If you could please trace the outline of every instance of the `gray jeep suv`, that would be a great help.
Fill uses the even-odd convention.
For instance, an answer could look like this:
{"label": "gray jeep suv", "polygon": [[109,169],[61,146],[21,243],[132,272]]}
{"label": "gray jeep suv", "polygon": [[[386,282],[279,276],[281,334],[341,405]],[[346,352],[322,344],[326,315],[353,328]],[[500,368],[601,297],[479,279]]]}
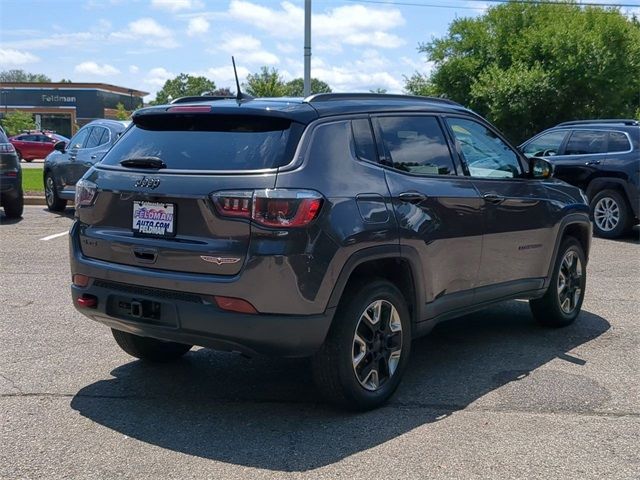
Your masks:
{"label": "gray jeep suv", "polygon": [[374,408],[388,399],[396,388],[409,360],[412,339],[426,333],[438,323],[507,299],[529,299],[534,317],[544,325],[567,326],[577,317],[583,300],[591,232],[588,204],[578,188],[550,178],[550,165],[539,157],[527,160],[482,118],[453,102],[434,98],[363,94],[320,94],[303,99],[195,100],[142,109],[133,114],[133,124],[107,154],[76,184],[76,220],[70,233],[73,302],[81,313],[110,327],[119,346],[134,357],[159,362],[177,359],[195,345],[250,354],[312,358],[313,376],[326,399],[356,409]]}

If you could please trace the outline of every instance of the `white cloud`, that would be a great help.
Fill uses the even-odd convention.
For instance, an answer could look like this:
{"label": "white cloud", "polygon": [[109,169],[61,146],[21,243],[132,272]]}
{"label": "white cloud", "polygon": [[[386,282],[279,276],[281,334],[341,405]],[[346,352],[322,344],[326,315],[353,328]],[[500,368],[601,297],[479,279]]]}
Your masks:
{"label": "white cloud", "polygon": [[28,52],[7,48],[0,48],[0,65],[5,66],[15,66],[28,64],[38,62],[40,58]]}
{"label": "white cloud", "polygon": [[[372,7],[361,5],[348,5],[331,9],[324,13],[314,14],[312,18],[312,25],[314,37],[321,41],[327,41],[357,46],[375,46],[381,48],[396,48],[406,43],[403,39],[388,31],[406,24],[400,10],[396,8],[388,8]],[[232,0],[229,7],[228,14],[233,18],[268,32],[275,37],[286,38],[301,37],[304,23],[304,10],[299,6],[287,1],[282,2],[279,8],[271,8],[259,5],[246,0]]]}
{"label": "white cloud", "polygon": [[144,82],[149,85],[158,89],[162,87],[166,81],[176,76],[175,74],[169,71],[162,67],[158,67],[151,69],[145,77]]}
{"label": "white cloud", "polygon": [[155,20],[149,17],[145,17],[134,21],[130,22],[125,30],[114,32],[111,34],[111,38],[121,40],[142,40],[146,45],[163,48],[174,48],[179,45],[176,41],[172,30],[160,24]]}
{"label": "white cloud", "polygon": [[98,76],[105,76],[114,75],[120,73],[118,69],[108,64],[103,64],[101,65],[95,62],[91,61],[86,61],[75,66],[74,71],[78,73],[93,75]]}
{"label": "white cloud", "polygon": [[199,0],[152,0],[151,5],[155,8],[176,12],[182,10],[188,10],[195,9],[203,7],[203,2]]}
{"label": "white cloud", "polygon": [[136,65],[130,65],[129,68],[129,72],[133,74],[135,74],[139,72],[139,67]]}
{"label": "white cloud", "polygon": [[[214,81],[218,88],[229,87],[232,91],[236,91],[235,78],[231,61],[228,65],[217,67],[213,67],[201,72],[193,72],[194,75],[202,75]],[[246,67],[237,65],[237,71],[240,83],[243,83],[250,72]]]}
{"label": "white cloud", "polygon": [[238,63],[258,65],[277,65],[280,61],[278,56],[263,49],[260,40],[250,35],[236,35],[228,38],[222,42],[218,48],[212,51],[222,51],[230,55],[234,55]]}
{"label": "white cloud", "polygon": [[190,19],[187,28],[187,35],[192,36],[201,35],[209,31],[210,24],[205,18],[201,17],[197,17]]}

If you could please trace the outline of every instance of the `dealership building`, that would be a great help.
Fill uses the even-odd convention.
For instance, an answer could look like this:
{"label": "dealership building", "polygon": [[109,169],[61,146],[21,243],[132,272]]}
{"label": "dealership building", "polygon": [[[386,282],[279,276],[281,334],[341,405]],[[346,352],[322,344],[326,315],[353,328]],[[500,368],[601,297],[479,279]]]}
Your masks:
{"label": "dealership building", "polygon": [[121,103],[129,111],[142,107],[142,99],[148,92],[102,83],[34,83],[0,82],[0,119],[12,111],[18,110],[32,113],[38,129],[51,130],[65,136],[69,137],[80,127],[94,119],[105,118],[115,118],[117,105]]}

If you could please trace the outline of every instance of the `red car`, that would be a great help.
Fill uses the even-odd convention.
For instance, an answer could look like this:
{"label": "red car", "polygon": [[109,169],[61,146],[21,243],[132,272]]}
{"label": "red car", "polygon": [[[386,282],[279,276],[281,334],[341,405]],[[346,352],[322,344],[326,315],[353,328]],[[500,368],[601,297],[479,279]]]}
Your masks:
{"label": "red car", "polygon": [[68,143],[69,139],[60,135],[47,131],[32,131],[25,132],[9,138],[10,143],[13,145],[20,159],[24,159],[27,163],[35,159],[44,159],[53,149],[55,144],[60,141]]}

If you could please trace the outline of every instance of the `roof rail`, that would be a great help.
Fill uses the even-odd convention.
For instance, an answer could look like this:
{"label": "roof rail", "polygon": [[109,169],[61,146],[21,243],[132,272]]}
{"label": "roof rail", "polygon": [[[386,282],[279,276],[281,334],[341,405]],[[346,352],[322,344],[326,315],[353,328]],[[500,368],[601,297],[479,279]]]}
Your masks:
{"label": "roof rail", "polygon": [[229,99],[233,99],[236,97],[228,96],[222,96],[204,95],[199,96],[190,96],[180,97],[175,99],[170,102],[170,104],[175,104],[197,102],[205,102],[221,100]]}
{"label": "roof rail", "polygon": [[640,125],[640,121],[633,119],[592,119],[590,120],[580,120],[564,122],[557,125],[558,126],[584,125],[595,124],[619,124],[637,126],[635,125]]}
{"label": "roof rail", "polygon": [[315,103],[344,100],[381,100],[388,99],[392,100],[423,101],[441,103],[459,106],[461,105],[454,101],[444,98],[412,95],[392,94],[362,93],[320,93],[308,96],[302,101],[309,103]]}

